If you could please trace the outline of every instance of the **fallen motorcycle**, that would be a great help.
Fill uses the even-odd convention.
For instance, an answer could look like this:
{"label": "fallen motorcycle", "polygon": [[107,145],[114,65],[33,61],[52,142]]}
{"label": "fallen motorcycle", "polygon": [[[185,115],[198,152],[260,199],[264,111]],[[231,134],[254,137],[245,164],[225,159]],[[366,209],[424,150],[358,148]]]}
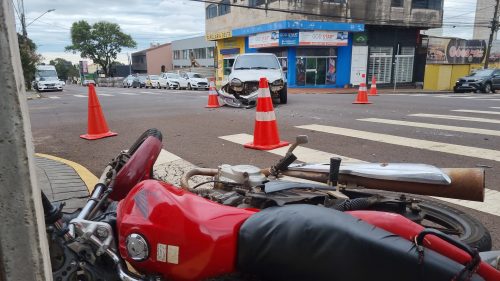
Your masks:
{"label": "fallen motorcycle", "polygon": [[[307,192],[348,193],[334,188],[342,181],[340,165],[331,165],[327,185],[303,187],[298,183],[296,188],[273,186],[274,190],[267,190],[268,194],[277,193],[273,199],[266,197],[266,186],[261,184],[261,175],[251,175],[245,168],[242,184],[234,180],[238,173],[219,173],[228,177],[216,177],[214,190],[185,187],[186,190],[152,179],[152,167],[162,148],[162,135],[157,130],[151,129],[144,133],[128,151],[122,151],[105,169],[85,206],[75,213],[64,213],[62,203],[52,203],[42,194],[54,280],[315,280],[500,280],[500,252],[479,253],[477,249],[436,229],[426,228],[397,213],[339,207],[345,201],[324,203],[320,195],[304,197]],[[282,174],[292,169],[291,151],[279,164],[260,172],[270,181],[278,181]],[[289,192],[298,192],[304,199],[288,201]],[[244,197],[235,199],[232,191]],[[252,196],[248,193],[260,193],[261,197]],[[190,172],[186,180],[196,173]]]}

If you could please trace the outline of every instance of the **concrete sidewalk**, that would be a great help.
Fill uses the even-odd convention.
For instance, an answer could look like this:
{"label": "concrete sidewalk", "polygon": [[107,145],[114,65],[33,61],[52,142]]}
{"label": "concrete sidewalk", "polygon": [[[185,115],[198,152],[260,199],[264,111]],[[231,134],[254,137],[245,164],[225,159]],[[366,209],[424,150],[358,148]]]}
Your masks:
{"label": "concrete sidewalk", "polygon": [[86,176],[79,172],[80,168],[75,168],[70,165],[71,161],[58,161],[56,157],[46,158],[50,156],[43,157],[37,154],[35,161],[38,182],[41,189],[51,201],[65,202],[66,204],[63,211],[67,212],[71,212],[79,208],[83,207],[89,194],[89,187],[84,179]]}

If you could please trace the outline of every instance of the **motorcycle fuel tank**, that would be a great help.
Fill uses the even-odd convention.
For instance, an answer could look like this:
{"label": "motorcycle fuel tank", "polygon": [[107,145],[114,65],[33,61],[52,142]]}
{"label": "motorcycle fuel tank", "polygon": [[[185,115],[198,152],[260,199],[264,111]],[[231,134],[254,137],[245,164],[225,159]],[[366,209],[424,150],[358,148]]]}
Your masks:
{"label": "motorcycle fuel tank", "polygon": [[142,273],[161,275],[168,280],[198,280],[235,272],[238,234],[241,224],[256,211],[225,206],[213,202],[165,183],[153,180],[146,180],[135,186],[123,201],[119,203],[117,214],[117,225],[119,241],[119,250],[122,257]]}

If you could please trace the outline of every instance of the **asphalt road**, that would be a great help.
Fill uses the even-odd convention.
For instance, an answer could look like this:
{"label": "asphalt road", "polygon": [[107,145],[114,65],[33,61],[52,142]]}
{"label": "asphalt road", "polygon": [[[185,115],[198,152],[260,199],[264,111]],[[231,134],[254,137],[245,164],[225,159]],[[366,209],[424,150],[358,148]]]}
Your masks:
{"label": "asphalt road", "polygon": [[[469,94],[457,95],[426,94],[422,95],[411,94],[397,95],[389,94],[371,98],[372,105],[353,105],[354,95],[289,95],[289,104],[275,107],[282,139],[292,141],[298,134],[308,134],[310,141],[305,147],[321,151],[338,154],[370,162],[407,162],[432,164],[441,167],[486,167],[486,188],[500,192],[500,115],[500,95]],[[119,136],[95,141],[87,141],[78,137],[86,132],[87,112],[87,88],[79,86],[67,86],[63,92],[43,93],[44,98],[28,102],[36,151],[62,157],[82,164],[98,175],[108,162],[121,150],[128,147],[145,129],[155,127],[163,132],[165,149],[196,165],[204,167],[216,167],[222,163],[233,164],[251,164],[259,166],[271,166],[279,157],[268,152],[245,149],[240,145],[219,138],[223,136],[245,133],[252,135],[256,110],[227,108],[206,109],[208,91],[187,91],[146,89],[96,88],[109,126]],[[496,250],[500,248],[500,217],[459,206],[455,206],[479,219],[491,232]],[[330,133],[315,130],[295,127],[314,124],[325,125]],[[415,123],[425,123],[427,127],[440,126],[450,126],[431,128],[415,127]],[[394,121],[411,123],[387,124]],[[420,114],[431,114],[434,116],[424,116]]]}

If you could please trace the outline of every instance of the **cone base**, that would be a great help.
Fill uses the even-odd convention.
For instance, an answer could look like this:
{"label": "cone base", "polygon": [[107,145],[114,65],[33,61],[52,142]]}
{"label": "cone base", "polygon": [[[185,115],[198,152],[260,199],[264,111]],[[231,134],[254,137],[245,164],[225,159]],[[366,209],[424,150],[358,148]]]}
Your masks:
{"label": "cone base", "polygon": [[368,96],[380,96],[377,94],[368,94]]}
{"label": "cone base", "polygon": [[249,142],[251,143],[244,144],[244,147],[247,148],[259,150],[270,150],[286,146],[290,144],[290,143],[285,141],[281,141],[277,144],[269,145],[255,145],[254,142]]}
{"label": "cone base", "polygon": [[373,104],[370,102],[354,102],[351,104]]}
{"label": "cone base", "polygon": [[118,135],[118,134],[114,132],[108,131],[108,132],[100,134],[88,134],[80,135],[80,139],[81,138],[89,140],[94,140],[103,138],[110,137]]}
{"label": "cone base", "polygon": [[205,108],[218,108],[222,106],[219,105],[209,105],[205,106]]}

